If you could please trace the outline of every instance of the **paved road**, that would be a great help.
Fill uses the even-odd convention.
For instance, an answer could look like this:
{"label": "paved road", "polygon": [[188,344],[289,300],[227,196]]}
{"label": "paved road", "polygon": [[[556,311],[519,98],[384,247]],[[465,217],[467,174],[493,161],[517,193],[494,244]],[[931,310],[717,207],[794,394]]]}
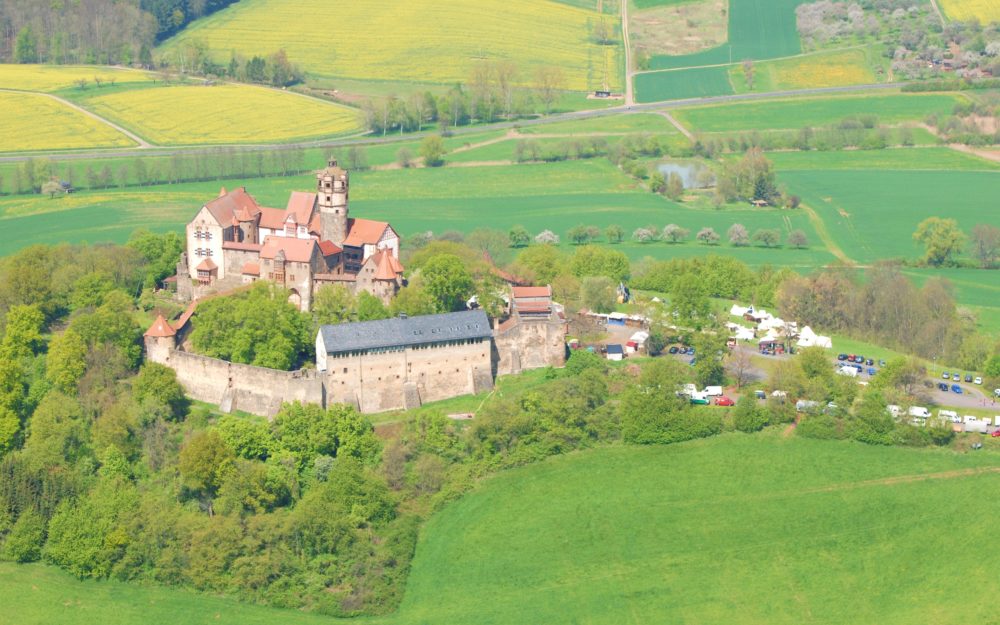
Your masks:
{"label": "paved road", "polygon": [[[906,83],[877,84],[778,91],[766,93],[752,93],[663,101],[619,106],[602,109],[568,112],[539,118],[457,128],[452,130],[453,135],[477,134],[494,130],[545,124],[560,121],[590,119],[627,113],[653,112],[695,105],[717,104],[798,96],[858,93],[898,89]],[[31,158],[45,158],[55,161],[85,160],[95,158],[124,157],[140,155],[161,156],[202,152],[223,147],[246,148],[304,148],[325,146],[338,147],[363,144],[368,145],[388,144],[411,141],[433,133],[423,132],[398,136],[376,137],[366,135],[336,140],[321,140],[291,144],[231,145],[197,146],[164,148],[160,147],[142,147],[130,149],[102,150],[67,153],[37,153],[29,155],[0,156],[0,162],[18,162]]]}

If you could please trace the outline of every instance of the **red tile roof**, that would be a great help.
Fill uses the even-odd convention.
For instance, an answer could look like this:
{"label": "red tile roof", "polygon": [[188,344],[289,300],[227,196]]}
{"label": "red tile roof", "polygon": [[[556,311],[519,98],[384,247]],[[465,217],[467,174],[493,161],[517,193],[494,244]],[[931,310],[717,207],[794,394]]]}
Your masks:
{"label": "red tile roof", "polygon": [[220,192],[220,196],[206,204],[205,206],[220,225],[227,225],[232,222],[237,213],[248,212],[253,215],[259,212],[260,208],[255,199],[246,191],[243,186],[230,192],[224,194]]}
{"label": "red tile roof", "polygon": [[243,266],[242,270],[242,274],[247,275],[251,275],[260,276],[260,268],[258,263],[247,262]]}
{"label": "red tile roof", "polygon": [[196,270],[201,271],[211,271],[217,269],[217,265],[209,258],[205,258],[196,268]]}
{"label": "red tile roof", "polygon": [[321,252],[324,256],[330,256],[342,252],[341,248],[333,243],[334,242],[323,240],[325,241],[319,241],[319,245]]}
{"label": "red tile roof", "polygon": [[380,240],[385,231],[390,225],[386,222],[363,219],[348,219],[348,234],[343,244],[346,246],[361,247],[366,244],[371,245],[377,244]]}
{"label": "red tile roof", "polygon": [[374,277],[375,280],[387,280],[394,281],[397,276],[392,264],[391,257],[391,253],[387,251],[383,251],[374,255],[370,261],[376,263],[376,271]]}
{"label": "red tile roof", "polygon": [[516,286],[512,288],[514,298],[528,298],[551,297],[551,286]]}
{"label": "red tile roof", "polygon": [[265,240],[260,253],[261,258],[274,259],[278,252],[283,251],[287,261],[291,262],[310,263],[314,252],[317,247],[317,241],[313,239],[297,239],[288,237],[268,236]]}
{"label": "red tile roof", "polygon": [[309,224],[312,217],[316,201],[317,193],[299,192],[292,192],[287,205],[286,212],[294,215],[296,219],[296,223],[303,225]]}
{"label": "red tile roof", "polygon": [[157,338],[176,336],[176,331],[164,318],[161,313],[156,319],[149,329],[145,332],[145,336]]}
{"label": "red tile roof", "polygon": [[260,227],[275,230],[283,230],[286,218],[286,212],[281,209],[265,207],[260,207]]}

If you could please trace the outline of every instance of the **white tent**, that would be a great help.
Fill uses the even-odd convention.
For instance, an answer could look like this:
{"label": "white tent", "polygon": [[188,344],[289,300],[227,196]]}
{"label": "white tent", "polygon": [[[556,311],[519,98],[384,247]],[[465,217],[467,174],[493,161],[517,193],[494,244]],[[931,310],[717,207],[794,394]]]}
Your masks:
{"label": "white tent", "polygon": [[755,338],[754,332],[751,328],[747,328],[742,326],[738,326],[734,329],[733,336],[736,340],[751,341]]}
{"label": "white tent", "polygon": [[797,345],[802,348],[811,347],[819,347],[828,349],[832,348],[832,341],[830,337],[815,334],[813,330],[809,326],[805,326],[801,331]]}
{"label": "white tent", "polygon": [[743,317],[748,311],[752,309],[752,307],[749,308],[740,306],[737,304],[735,304],[731,307],[730,314],[734,316]]}

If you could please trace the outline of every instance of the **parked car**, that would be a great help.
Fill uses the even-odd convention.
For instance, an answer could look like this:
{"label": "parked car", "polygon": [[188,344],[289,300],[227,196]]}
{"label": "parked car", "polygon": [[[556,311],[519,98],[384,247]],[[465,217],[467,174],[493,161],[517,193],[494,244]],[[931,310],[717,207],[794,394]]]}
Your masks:
{"label": "parked car", "polygon": [[721,396],[716,398],[715,403],[718,406],[732,406],[736,403],[732,399],[726,396]]}
{"label": "parked car", "polygon": [[938,383],[938,389],[944,392],[948,392],[949,390],[949,385],[944,382],[940,382],[942,383]]}
{"label": "parked car", "polygon": [[883,359],[879,359],[878,363],[879,367],[885,367],[886,363],[887,362]]}
{"label": "parked car", "polygon": [[845,354],[842,353],[837,356],[837,360],[839,361],[843,361],[847,360],[848,356],[849,355]]}
{"label": "parked car", "polygon": [[679,350],[680,349],[676,346],[671,346],[668,351],[670,355],[671,354],[677,354]]}
{"label": "parked car", "polygon": [[766,395],[765,391],[761,390],[755,390],[755,395],[756,399],[761,400],[766,400]]}
{"label": "parked car", "polygon": [[867,372],[868,376],[872,376],[876,375],[877,371],[874,367],[868,367]]}
{"label": "parked car", "polygon": [[859,364],[863,364],[865,361],[865,357],[860,355],[858,355],[857,357],[856,355],[854,362]]}
{"label": "parked car", "polygon": [[866,365],[871,366],[875,365],[874,364],[874,360],[872,358],[868,358],[866,361]]}
{"label": "parked car", "polygon": [[973,383],[977,385],[982,385],[983,383],[982,377],[977,376],[977,377],[974,378]]}
{"label": "parked car", "polygon": [[944,371],[942,374],[942,379],[949,380],[950,378],[951,377],[949,372],[948,371]]}
{"label": "parked car", "polygon": [[1000,438],[1000,430],[996,430],[992,432],[991,437]]}
{"label": "parked car", "polygon": [[954,373],[952,376],[952,380],[956,382],[960,381],[961,379],[961,377],[959,373]]}
{"label": "parked car", "polygon": [[696,358],[691,358],[688,363],[690,366],[694,366],[696,364],[697,360]]}
{"label": "parked car", "polygon": [[964,377],[965,382],[968,383],[972,383],[973,381],[973,376],[970,374],[966,374]]}
{"label": "parked car", "polygon": [[707,397],[701,396],[693,396],[689,399],[691,404],[702,405],[709,405],[710,401]]}
{"label": "parked car", "polygon": [[957,394],[962,394],[963,392],[962,387],[957,384],[953,384],[951,387],[952,392],[956,393]]}
{"label": "parked car", "polygon": [[994,395],[999,398],[1000,398],[1000,388],[994,390]]}

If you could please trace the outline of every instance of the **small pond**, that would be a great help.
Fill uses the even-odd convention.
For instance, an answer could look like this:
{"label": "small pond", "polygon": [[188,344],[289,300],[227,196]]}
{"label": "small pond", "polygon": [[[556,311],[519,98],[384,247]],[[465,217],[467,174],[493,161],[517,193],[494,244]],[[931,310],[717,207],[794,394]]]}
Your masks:
{"label": "small pond", "polygon": [[699,180],[700,174],[708,169],[703,165],[696,163],[674,162],[666,162],[658,165],[658,170],[667,180],[671,174],[676,174],[680,176],[685,189],[698,188],[705,188],[705,180]]}

